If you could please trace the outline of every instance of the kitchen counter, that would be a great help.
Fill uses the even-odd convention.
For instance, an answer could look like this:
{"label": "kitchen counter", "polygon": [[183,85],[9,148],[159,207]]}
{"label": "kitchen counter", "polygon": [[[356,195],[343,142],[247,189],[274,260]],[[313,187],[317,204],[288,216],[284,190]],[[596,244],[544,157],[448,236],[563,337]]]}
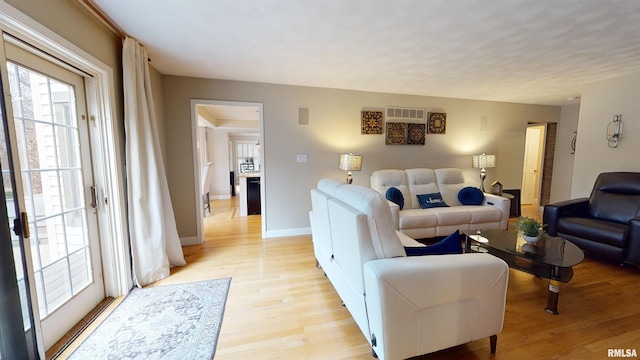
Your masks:
{"label": "kitchen counter", "polygon": [[260,178],[260,173],[257,171],[253,172],[245,172],[240,174],[239,179],[239,190],[240,216],[257,215],[261,214]]}
{"label": "kitchen counter", "polygon": [[240,173],[239,178],[256,177],[260,177],[260,171],[246,171],[242,173]]}

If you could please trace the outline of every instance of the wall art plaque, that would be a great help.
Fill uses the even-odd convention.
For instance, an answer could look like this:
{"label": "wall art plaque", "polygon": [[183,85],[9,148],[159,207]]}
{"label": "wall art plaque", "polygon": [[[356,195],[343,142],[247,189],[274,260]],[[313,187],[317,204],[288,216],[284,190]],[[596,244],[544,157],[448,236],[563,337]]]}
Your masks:
{"label": "wall art plaque", "polygon": [[388,145],[402,145],[407,144],[407,123],[402,123],[386,122],[386,139],[385,143]]}
{"label": "wall art plaque", "polygon": [[428,134],[446,134],[446,113],[442,113],[428,112]]}
{"label": "wall art plaque", "polygon": [[361,134],[383,134],[383,115],[384,115],[382,111],[366,111],[362,110],[361,113]]}
{"label": "wall art plaque", "polygon": [[425,137],[426,129],[425,124],[413,123],[407,123],[407,145],[425,145]]}

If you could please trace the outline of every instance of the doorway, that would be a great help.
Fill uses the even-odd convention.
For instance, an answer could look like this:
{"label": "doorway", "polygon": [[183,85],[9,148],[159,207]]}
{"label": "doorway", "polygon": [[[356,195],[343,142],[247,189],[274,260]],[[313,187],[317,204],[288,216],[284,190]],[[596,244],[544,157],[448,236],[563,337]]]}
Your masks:
{"label": "doorway", "polygon": [[[122,159],[119,146],[118,116],[111,106],[115,90],[111,83],[112,69],[92,58],[87,59],[78,48],[30,20],[19,22],[9,16],[0,18],[0,78],[4,97],[0,102],[2,119],[1,156],[6,227],[2,229],[3,239],[10,247],[8,254],[13,261],[2,261],[3,275],[13,274],[13,284],[2,283],[0,299],[9,299],[14,290],[18,293],[18,311],[10,307],[23,321],[2,323],[1,339],[4,353],[7,334],[24,334],[30,358],[45,358],[45,351],[93,307],[106,294],[114,297],[126,294],[132,286],[128,253]],[[8,264],[13,266],[11,272],[4,272]],[[95,237],[96,230],[105,237]],[[6,32],[20,34],[16,38]],[[5,358],[26,358],[21,356]]]}
{"label": "doorway", "polygon": [[529,124],[526,132],[523,167],[521,204],[526,205],[533,205],[540,208],[549,203],[551,191],[557,124],[555,123],[543,123],[539,124]]}
{"label": "doorway", "polygon": [[521,204],[526,205],[539,204],[539,196],[542,152],[544,148],[544,126],[540,125],[533,125],[527,127],[526,133],[524,155],[522,182],[522,187]]}
{"label": "doorway", "polygon": [[[192,99],[191,104],[192,120],[193,158],[196,195],[197,214],[204,213],[202,204],[204,191],[209,190],[211,199],[224,199],[233,195],[240,196],[238,192],[234,191],[240,171],[245,169],[244,158],[251,159],[251,164],[255,171],[259,173],[261,178],[260,187],[262,214],[261,223],[262,233],[265,233],[264,192],[264,155],[263,148],[260,144],[264,144],[263,133],[263,103],[258,103]],[[201,189],[203,164],[208,162],[213,163],[213,174],[210,188],[205,190]],[[204,225],[203,216],[197,216],[197,239],[194,243],[202,243],[204,239]],[[238,144],[250,144],[253,149],[251,155],[239,154],[238,150]],[[242,161],[238,160],[238,156],[242,157]]]}
{"label": "doorway", "polygon": [[[38,308],[36,312],[41,328],[45,348],[49,348],[105,297],[100,254],[100,247],[93,179],[88,118],[82,114],[87,114],[84,81],[82,77],[9,43],[5,43],[6,65],[12,102],[12,116],[8,117],[10,133],[8,137],[16,139],[11,153],[2,153],[2,159],[9,159],[20,168],[19,174],[14,174],[16,186],[19,190],[11,199],[20,205],[22,220],[28,224],[28,230],[14,236],[14,242],[25,241],[26,252],[30,254],[29,266],[17,272],[18,284],[24,284],[27,277],[36,290]],[[13,250],[16,255],[20,254],[20,250]],[[24,315],[25,325],[29,319]],[[16,264],[21,256],[16,256]]]}

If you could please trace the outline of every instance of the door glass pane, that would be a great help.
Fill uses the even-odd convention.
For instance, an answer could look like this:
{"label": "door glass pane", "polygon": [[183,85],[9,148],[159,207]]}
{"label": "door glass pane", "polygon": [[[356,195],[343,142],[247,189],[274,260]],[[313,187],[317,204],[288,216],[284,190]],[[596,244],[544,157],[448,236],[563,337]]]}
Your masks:
{"label": "door glass pane", "polygon": [[19,149],[20,168],[22,172],[25,201],[30,221],[31,237],[31,249],[41,318],[45,317],[80,291],[93,282],[89,252],[87,219],[80,154],[79,132],[77,121],[74,87],[16,64],[8,62],[12,102]]}
{"label": "door glass pane", "polygon": [[[3,196],[4,204],[0,204],[5,208],[0,209],[0,214],[2,241],[8,241],[2,245],[2,254],[0,254],[0,273],[7,274],[15,271],[16,279],[14,284],[3,283],[1,296],[5,301],[6,306],[0,309],[0,345],[0,358],[29,358],[28,352],[33,354],[34,347],[29,351],[26,347],[34,345],[35,341],[31,315],[23,262],[23,251],[21,240],[11,229],[16,218],[16,201],[10,159],[10,148],[5,131],[6,122],[3,99],[0,99],[0,117],[3,122],[0,126],[0,164]],[[10,246],[10,250],[4,246]],[[2,281],[8,281],[5,277]],[[13,286],[17,285],[17,289]]]}

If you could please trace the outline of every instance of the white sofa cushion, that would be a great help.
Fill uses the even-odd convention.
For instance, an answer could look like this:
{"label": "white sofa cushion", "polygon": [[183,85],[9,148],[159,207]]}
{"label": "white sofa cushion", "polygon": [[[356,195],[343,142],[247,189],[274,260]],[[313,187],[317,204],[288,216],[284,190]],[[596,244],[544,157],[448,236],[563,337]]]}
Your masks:
{"label": "white sofa cushion", "polygon": [[367,306],[369,315],[370,331],[377,336],[384,334],[386,341],[375,348],[379,358],[402,359],[439,350],[499,333],[503,325],[505,303],[509,272],[506,263],[490,254],[461,254],[457,255],[423,256],[371,261],[365,264],[365,284],[367,291]]}
{"label": "white sofa cushion", "polygon": [[[409,169],[405,170],[407,177],[411,201],[411,208],[416,209],[420,209],[421,207],[417,197],[417,195],[426,194],[431,194],[440,192],[437,185],[434,171],[432,169],[422,168],[418,168],[414,169]],[[405,202],[407,201],[405,197]]]}
{"label": "white sofa cushion", "polygon": [[433,227],[437,226],[438,222],[438,218],[436,212],[432,211],[428,209],[409,209],[402,211],[402,216],[399,220],[400,224],[400,228],[416,228]]}
{"label": "white sofa cushion", "polygon": [[401,242],[404,247],[425,247],[428,245],[423,244],[396,230],[396,234],[397,234]]}
{"label": "white sofa cushion", "polygon": [[463,206],[458,199],[458,194],[462,188],[466,187],[464,176],[461,169],[453,168],[434,169],[437,182],[437,186],[441,193],[445,202],[450,206]]}
{"label": "white sofa cushion", "polygon": [[471,213],[465,209],[458,207],[445,207],[443,208],[438,208],[436,215],[438,220],[438,226],[457,225],[462,224],[466,224],[470,223],[471,219]]}
{"label": "white sofa cushion", "polygon": [[471,217],[470,224],[497,222],[499,223],[502,219],[502,215],[501,212],[497,212],[494,208],[490,206],[476,205],[464,205],[469,210]]}
{"label": "white sofa cushion", "polygon": [[335,197],[346,204],[367,215],[372,244],[379,259],[406,256],[404,249],[401,242],[396,233],[395,225],[392,216],[388,201],[378,192],[366,187],[355,185],[338,187]]}
{"label": "white sofa cushion", "polygon": [[324,179],[319,180],[317,184],[317,189],[321,191],[331,197],[334,197],[337,189],[344,185],[347,185],[343,182],[339,181],[335,179],[328,178],[324,178]]}
{"label": "white sofa cushion", "polygon": [[402,193],[405,204],[405,208],[412,207],[411,196],[405,171],[396,169],[385,169],[376,171],[371,175],[371,179],[372,189],[373,189],[382,194],[386,194],[386,192],[389,188],[394,187],[398,189]]}
{"label": "white sofa cushion", "polygon": [[317,184],[317,189],[312,189],[311,194],[312,208],[315,209],[310,212],[310,219],[312,228],[313,240],[318,262],[324,265],[324,261],[329,261],[333,253],[333,247],[331,239],[329,214],[328,209],[328,202],[331,197],[334,196],[337,189],[346,184],[334,179],[321,179]]}

